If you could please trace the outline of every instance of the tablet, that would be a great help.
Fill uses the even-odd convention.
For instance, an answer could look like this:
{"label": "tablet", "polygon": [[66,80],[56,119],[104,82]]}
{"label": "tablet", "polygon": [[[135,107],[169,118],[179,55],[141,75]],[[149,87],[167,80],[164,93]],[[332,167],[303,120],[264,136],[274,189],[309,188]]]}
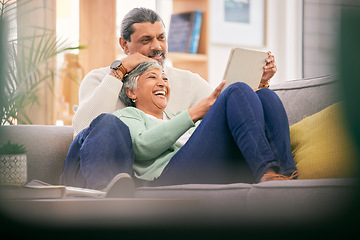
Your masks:
{"label": "tablet", "polygon": [[225,71],[223,79],[225,79],[226,83],[223,90],[230,85],[236,82],[243,82],[249,85],[252,89],[258,88],[263,72],[263,68],[265,64],[265,61],[268,56],[267,52],[251,50],[242,48],[235,48],[231,50],[231,51]]}

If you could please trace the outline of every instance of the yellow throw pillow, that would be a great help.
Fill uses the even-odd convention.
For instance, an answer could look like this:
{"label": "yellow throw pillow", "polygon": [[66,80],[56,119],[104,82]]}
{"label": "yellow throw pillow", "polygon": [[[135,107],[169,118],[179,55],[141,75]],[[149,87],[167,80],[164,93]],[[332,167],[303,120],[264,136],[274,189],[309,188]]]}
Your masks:
{"label": "yellow throw pillow", "polygon": [[299,172],[299,179],[339,178],[346,177],[354,177],[356,168],[355,153],[354,144],[350,141],[347,130],[344,126],[343,116],[341,108],[343,103],[336,103],[323,110],[296,123],[290,127],[291,148],[296,166]]}

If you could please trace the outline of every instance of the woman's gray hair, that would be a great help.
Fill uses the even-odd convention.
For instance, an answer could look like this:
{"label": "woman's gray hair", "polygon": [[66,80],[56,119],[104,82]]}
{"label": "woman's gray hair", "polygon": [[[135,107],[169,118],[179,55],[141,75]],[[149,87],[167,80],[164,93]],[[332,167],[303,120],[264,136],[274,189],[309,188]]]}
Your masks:
{"label": "woman's gray hair", "polygon": [[119,96],[120,101],[127,107],[132,106],[130,107],[135,107],[135,103],[128,97],[126,93],[126,89],[128,88],[131,90],[136,90],[137,88],[137,81],[139,76],[148,71],[152,69],[162,69],[162,67],[158,62],[154,61],[145,61],[141,63],[130,72],[123,78],[123,85],[121,90]]}
{"label": "woman's gray hair", "polygon": [[121,35],[125,40],[130,42],[131,40],[131,36],[134,32],[133,24],[137,23],[150,22],[153,24],[158,21],[159,21],[165,26],[163,21],[159,14],[158,14],[154,11],[150,9],[144,8],[134,8],[126,14],[122,21],[121,26]]}

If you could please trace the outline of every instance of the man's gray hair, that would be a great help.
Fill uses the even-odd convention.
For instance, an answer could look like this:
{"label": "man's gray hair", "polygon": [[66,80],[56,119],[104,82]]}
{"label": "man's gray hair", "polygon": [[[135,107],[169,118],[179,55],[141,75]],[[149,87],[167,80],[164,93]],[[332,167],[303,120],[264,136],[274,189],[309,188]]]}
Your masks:
{"label": "man's gray hair", "polygon": [[133,24],[136,23],[150,22],[153,24],[158,21],[160,21],[164,26],[164,23],[161,17],[154,11],[150,9],[144,8],[134,8],[126,14],[122,21],[121,26],[121,36],[126,40],[130,42],[131,40],[131,36],[134,32]]}
{"label": "man's gray hair", "polygon": [[135,103],[128,97],[126,93],[126,89],[128,88],[131,90],[136,90],[137,88],[137,81],[139,76],[148,71],[152,69],[162,69],[162,66],[159,65],[158,62],[154,61],[145,61],[141,63],[130,72],[123,78],[123,85],[121,90],[119,96],[120,101],[127,107],[132,106],[130,107],[135,107]]}

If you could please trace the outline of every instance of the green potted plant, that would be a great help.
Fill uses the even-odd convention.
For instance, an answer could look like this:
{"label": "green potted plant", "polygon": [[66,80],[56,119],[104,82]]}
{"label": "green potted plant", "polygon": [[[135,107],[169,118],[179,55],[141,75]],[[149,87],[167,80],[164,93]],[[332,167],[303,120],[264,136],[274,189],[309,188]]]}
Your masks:
{"label": "green potted plant", "polygon": [[[81,49],[84,47],[67,47],[66,40],[62,40],[58,38],[53,30],[39,27],[33,27],[34,29],[32,34],[14,39],[5,39],[8,41],[6,49],[7,51],[7,61],[3,61],[1,64],[4,68],[4,81],[0,91],[0,95],[2,95],[2,108],[0,108],[0,125],[25,124],[33,124],[27,114],[28,108],[35,104],[39,104],[37,93],[42,84],[46,83],[47,87],[53,90],[56,75],[54,70],[48,64],[49,60],[53,58],[58,54],[68,50]],[[5,24],[9,26],[9,21],[16,19],[16,11],[18,3],[23,7],[31,1],[21,1],[21,2],[9,0],[0,1],[0,18]],[[36,9],[30,8],[27,13],[33,13]],[[0,38],[5,38],[6,34],[2,34]]]}
{"label": "green potted plant", "polygon": [[16,144],[9,141],[0,147],[0,185],[25,185],[27,181],[27,163],[26,148],[22,145]]}

